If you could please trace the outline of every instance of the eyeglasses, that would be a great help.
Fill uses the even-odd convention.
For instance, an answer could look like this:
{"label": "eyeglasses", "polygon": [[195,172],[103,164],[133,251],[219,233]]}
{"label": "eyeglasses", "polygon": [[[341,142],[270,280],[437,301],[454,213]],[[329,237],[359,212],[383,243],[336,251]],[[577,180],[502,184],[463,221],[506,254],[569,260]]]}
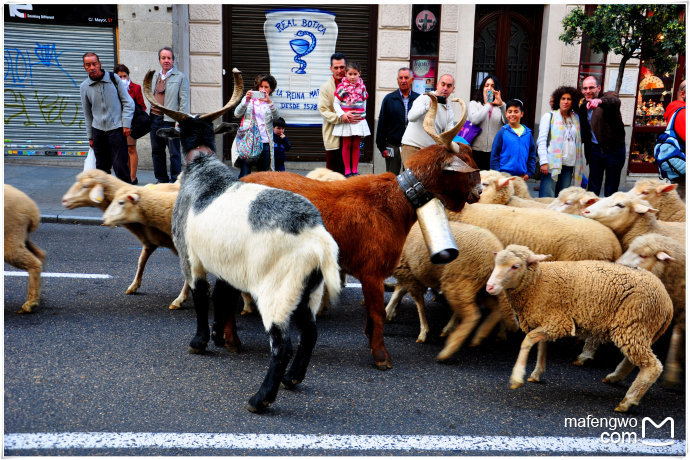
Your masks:
{"label": "eyeglasses", "polygon": [[597,88],[595,86],[591,86],[589,87],[583,87],[583,90],[593,90]]}

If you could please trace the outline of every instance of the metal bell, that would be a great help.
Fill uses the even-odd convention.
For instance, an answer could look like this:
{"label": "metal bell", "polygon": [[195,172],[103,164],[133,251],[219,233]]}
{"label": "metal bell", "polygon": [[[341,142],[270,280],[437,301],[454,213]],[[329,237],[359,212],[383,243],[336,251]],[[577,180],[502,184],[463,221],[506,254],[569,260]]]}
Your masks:
{"label": "metal bell", "polygon": [[450,262],[458,256],[459,251],[450,228],[444,206],[437,198],[434,198],[426,204],[416,209],[419,224],[426,244],[430,253],[430,259],[433,264],[445,264]]}

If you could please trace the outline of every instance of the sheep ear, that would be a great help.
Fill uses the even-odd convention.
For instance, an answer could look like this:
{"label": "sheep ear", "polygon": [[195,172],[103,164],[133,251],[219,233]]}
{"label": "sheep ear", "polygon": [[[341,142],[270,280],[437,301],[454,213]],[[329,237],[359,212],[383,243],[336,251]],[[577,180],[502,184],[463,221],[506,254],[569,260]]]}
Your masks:
{"label": "sheep ear", "polygon": [[451,155],[452,161],[444,165],[443,169],[449,171],[464,172],[468,173],[470,172],[479,171],[476,169],[471,167],[466,163],[455,155]]}
{"label": "sheep ear", "polygon": [[549,254],[536,254],[528,256],[527,261],[526,259],[527,264],[532,264],[543,261],[547,259],[552,256]]}
{"label": "sheep ear", "polygon": [[104,199],[104,189],[103,185],[99,184],[96,184],[91,190],[89,194],[89,199],[94,202],[97,203],[102,203]]}
{"label": "sheep ear", "polygon": [[509,182],[518,178],[516,176],[512,176],[507,178],[504,177],[500,178],[497,183],[498,187],[501,188],[508,186]]}
{"label": "sheep ear", "polygon": [[650,206],[647,206],[641,203],[634,203],[633,205],[633,209],[636,213],[641,214],[650,213],[654,213],[658,212],[658,209],[656,209]]}
{"label": "sheep ear", "polygon": [[656,191],[659,195],[668,193],[676,189],[678,185],[679,184],[664,184],[657,187]]}
{"label": "sheep ear", "polygon": [[584,204],[584,206],[587,207],[599,201],[599,198],[597,197],[590,197]]}
{"label": "sheep ear", "polygon": [[140,198],[139,194],[135,194],[128,194],[126,198],[130,201],[137,204]]}
{"label": "sheep ear", "polygon": [[670,255],[663,251],[660,251],[655,254],[656,258],[660,261],[675,261],[676,259]]}

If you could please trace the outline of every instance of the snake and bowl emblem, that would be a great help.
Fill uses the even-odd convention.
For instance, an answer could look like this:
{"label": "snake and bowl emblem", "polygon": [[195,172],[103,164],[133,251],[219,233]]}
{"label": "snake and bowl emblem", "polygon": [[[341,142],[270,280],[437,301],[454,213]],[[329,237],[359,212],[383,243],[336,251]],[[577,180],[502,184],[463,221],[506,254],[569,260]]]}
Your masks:
{"label": "snake and bowl emblem", "polygon": [[300,30],[295,33],[295,37],[306,36],[311,37],[311,42],[301,38],[295,38],[289,42],[292,49],[295,54],[294,61],[300,66],[290,69],[297,74],[305,74],[306,72],[307,62],[301,59],[303,57],[307,55],[313,51],[317,42],[316,38],[311,32]]}

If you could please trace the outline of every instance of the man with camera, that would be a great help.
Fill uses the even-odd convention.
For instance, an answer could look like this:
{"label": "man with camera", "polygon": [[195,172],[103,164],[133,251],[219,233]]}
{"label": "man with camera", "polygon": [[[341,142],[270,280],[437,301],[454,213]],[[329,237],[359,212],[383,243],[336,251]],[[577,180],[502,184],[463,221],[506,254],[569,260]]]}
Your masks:
{"label": "man with camera", "polygon": [[384,157],[386,164],[386,171],[398,175],[401,169],[401,159],[400,152],[401,140],[408,122],[408,113],[419,94],[411,90],[412,81],[412,74],[409,67],[401,67],[398,72],[397,81],[399,89],[386,95],[382,102],[376,134],[376,143],[377,147]]}

